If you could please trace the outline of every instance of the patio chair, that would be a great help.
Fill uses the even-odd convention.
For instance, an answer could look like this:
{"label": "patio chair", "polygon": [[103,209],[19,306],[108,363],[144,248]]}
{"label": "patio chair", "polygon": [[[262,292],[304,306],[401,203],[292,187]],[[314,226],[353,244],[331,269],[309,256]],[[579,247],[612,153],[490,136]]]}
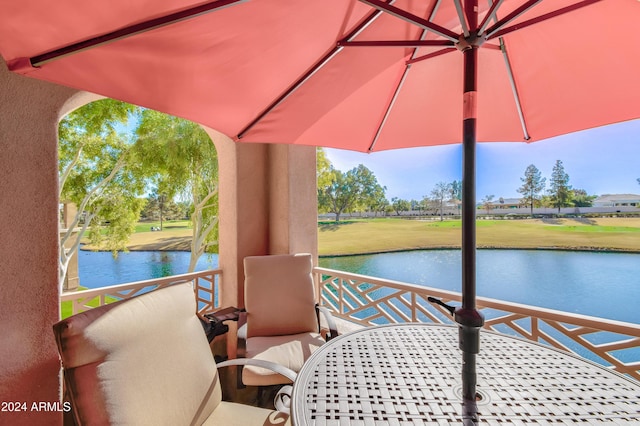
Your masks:
{"label": "patio chair", "polygon": [[[170,286],[129,299],[95,308],[60,321],[53,327],[64,370],[64,379],[76,424],[185,425],[278,425],[289,424],[288,415],[278,411],[222,401],[221,386],[217,368],[201,324],[196,314],[194,291],[189,283]],[[295,378],[295,373],[278,366],[270,366],[288,377]],[[223,366],[252,360],[234,360],[217,365]]]}
{"label": "patio chair", "polygon": [[[312,260],[309,254],[252,256],[244,258],[245,283],[244,287],[245,301],[245,311],[240,313],[238,334],[237,357],[248,358],[273,362],[298,372],[310,354],[328,340],[338,335],[332,316],[327,309],[317,305],[312,274]],[[291,380],[272,371],[252,366],[243,366],[238,385],[267,386],[291,383]],[[320,328],[320,311],[325,316],[327,330]]]}

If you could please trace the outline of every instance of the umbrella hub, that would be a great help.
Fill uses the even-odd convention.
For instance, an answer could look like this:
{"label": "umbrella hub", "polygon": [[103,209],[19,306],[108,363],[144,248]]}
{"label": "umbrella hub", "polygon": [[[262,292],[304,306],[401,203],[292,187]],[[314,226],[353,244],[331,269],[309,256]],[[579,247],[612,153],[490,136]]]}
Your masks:
{"label": "umbrella hub", "polygon": [[460,35],[458,41],[455,45],[457,49],[463,52],[473,48],[477,48],[481,46],[487,40],[486,35],[479,35],[476,33],[470,33],[467,37],[463,34]]}

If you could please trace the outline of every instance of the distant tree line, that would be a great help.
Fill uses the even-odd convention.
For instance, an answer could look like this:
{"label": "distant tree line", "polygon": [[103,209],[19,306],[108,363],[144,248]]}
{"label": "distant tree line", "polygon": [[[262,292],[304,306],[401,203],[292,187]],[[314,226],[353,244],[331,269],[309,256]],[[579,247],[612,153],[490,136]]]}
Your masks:
{"label": "distant tree line", "polygon": [[559,213],[562,207],[588,207],[592,206],[596,196],[590,195],[583,189],[574,189],[569,183],[569,176],[566,172],[561,160],[557,160],[553,168],[548,189],[545,194],[546,182],[546,178],[543,178],[540,172],[534,164],[529,165],[525,171],[524,177],[521,178],[522,185],[517,191],[524,196],[521,199],[522,204],[530,207],[532,215],[534,207],[552,207],[557,208]]}
{"label": "distant tree line", "polygon": [[[380,184],[372,171],[361,164],[346,172],[338,170],[331,164],[322,148],[318,148],[317,155],[318,201],[319,213],[333,213],[337,222],[344,213],[369,213],[375,215],[399,215],[411,211],[420,214],[440,215],[440,221],[448,214],[461,212],[462,182],[457,180],[450,182],[437,182],[428,194],[420,200],[409,200],[393,197],[389,201],[386,197],[386,187]],[[573,188],[570,184],[570,179],[561,160],[556,160],[548,181],[533,163],[527,167],[521,180],[521,185],[517,190],[521,195],[520,204],[529,208],[532,215],[535,207],[551,207],[559,210],[564,207],[591,207],[597,195],[590,195],[583,189]],[[501,197],[496,200],[494,195],[485,195],[480,202],[480,206],[488,212],[503,205],[505,200]]]}

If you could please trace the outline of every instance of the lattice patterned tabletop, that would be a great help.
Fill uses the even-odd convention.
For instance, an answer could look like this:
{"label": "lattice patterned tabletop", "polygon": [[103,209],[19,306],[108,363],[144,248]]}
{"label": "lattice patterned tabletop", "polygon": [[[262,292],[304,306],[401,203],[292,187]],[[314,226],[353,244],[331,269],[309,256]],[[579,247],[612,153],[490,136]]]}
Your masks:
{"label": "lattice patterned tabletop", "polygon": [[[379,425],[461,425],[461,353],[458,347],[457,327],[422,324],[400,324],[362,329],[332,340],[313,353],[298,375],[292,394],[292,419],[294,425],[352,426]],[[574,425],[579,424],[640,425],[640,383],[577,356],[531,342],[482,330],[481,335],[481,353],[477,356],[478,390],[484,399],[478,402],[479,425]]]}

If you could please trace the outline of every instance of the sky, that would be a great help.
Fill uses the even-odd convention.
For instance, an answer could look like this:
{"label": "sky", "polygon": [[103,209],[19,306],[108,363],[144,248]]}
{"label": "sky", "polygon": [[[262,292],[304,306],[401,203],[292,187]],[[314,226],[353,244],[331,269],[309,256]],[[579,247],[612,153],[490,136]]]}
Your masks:
{"label": "sky", "polygon": [[[573,188],[586,190],[589,195],[618,194],[640,194],[640,186],[637,180],[640,176],[640,119],[575,133],[528,144],[519,142],[479,143],[477,149],[477,177],[476,198],[480,200],[489,194],[497,198],[521,198],[517,190],[522,184],[521,180],[528,165],[535,165],[549,182],[555,161],[561,160]],[[419,200],[428,195],[438,182],[451,182],[462,178],[462,148],[460,144],[452,145],[384,151],[369,154],[325,148],[328,158],[336,169],[346,171],[362,164],[374,172],[379,184],[387,187],[387,199],[394,197]]]}

